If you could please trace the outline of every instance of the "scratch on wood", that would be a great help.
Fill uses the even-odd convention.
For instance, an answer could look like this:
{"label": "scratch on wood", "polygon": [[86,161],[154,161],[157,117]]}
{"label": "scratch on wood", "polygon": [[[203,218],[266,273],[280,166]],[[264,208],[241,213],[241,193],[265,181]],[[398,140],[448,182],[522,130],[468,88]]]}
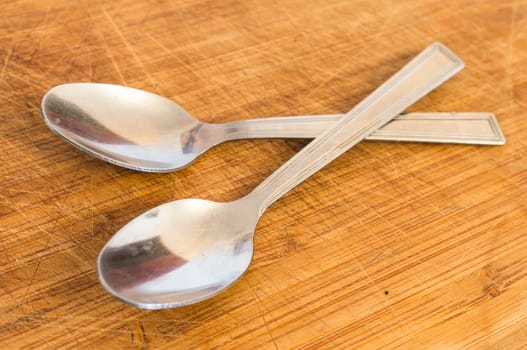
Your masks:
{"label": "scratch on wood", "polygon": [[[115,71],[118,75],[123,85],[128,85],[111,51],[105,36],[104,35],[100,30],[98,26],[96,26],[95,29],[97,33],[102,40],[102,43],[107,55],[111,62],[113,66]],[[89,11],[90,5],[83,1],[83,5],[86,10],[86,12],[92,23],[96,23],[97,22],[90,13]]]}
{"label": "scratch on wood", "polygon": [[509,88],[509,113],[512,114],[514,102],[514,84],[512,80],[512,75],[511,70],[513,61],[514,49],[514,44],[515,26],[517,10],[517,2],[513,0],[511,11],[512,11],[510,29],[508,41],[507,69],[507,77]]}
{"label": "scratch on wood", "polygon": [[38,42],[38,49],[41,49],[42,45],[42,39],[43,37],[46,33],[46,31],[48,23],[49,15],[51,8],[51,6],[48,6],[44,17],[43,22],[38,28],[39,35]]}
{"label": "scratch on wood", "polygon": [[147,338],[144,326],[142,322],[139,322],[140,328],[142,333],[143,343],[143,349],[146,349],[147,347]]}
{"label": "scratch on wood", "polygon": [[29,279],[29,283],[27,284],[26,289],[22,298],[22,300],[26,299],[27,296],[31,287],[32,286],[38,271],[41,264],[42,258],[42,256],[38,258],[35,268],[33,271],[31,278]]}
{"label": "scratch on wood", "polygon": [[258,305],[259,303],[264,309],[265,310],[266,309],[264,304],[260,297],[253,286],[249,280],[250,279],[247,279],[247,283],[256,297],[258,301],[256,305],[257,308],[259,312],[259,315],[263,322],[268,334],[270,337],[272,342],[275,349],[278,350],[278,347],[274,338],[269,328],[268,323],[264,316],[264,314]]}
{"label": "scratch on wood", "polygon": [[162,49],[166,54],[171,54],[171,51],[164,45],[152,35],[150,33],[146,32],[145,34],[147,35],[149,39]]}
{"label": "scratch on wood", "polygon": [[146,69],[144,64],[141,58],[136,53],[132,46],[129,42],[125,37],[122,32],[116,24],[113,19],[104,8],[102,11],[105,16],[112,26],[114,30],[119,36],[125,45],[127,49],[141,68],[152,85],[155,85],[153,79],[152,81],[151,76],[150,74]]}
{"label": "scratch on wood", "polygon": [[288,19],[291,24],[298,30],[298,25],[291,15],[287,8],[280,3],[279,1],[275,0],[274,3],[285,15]]}
{"label": "scratch on wood", "polygon": [[13,51],[13,44],[12,44],[9,49],[3,64],[2,69],[0,73],[0,81],[3,81],[7,67],[8,64],[12,53]]}

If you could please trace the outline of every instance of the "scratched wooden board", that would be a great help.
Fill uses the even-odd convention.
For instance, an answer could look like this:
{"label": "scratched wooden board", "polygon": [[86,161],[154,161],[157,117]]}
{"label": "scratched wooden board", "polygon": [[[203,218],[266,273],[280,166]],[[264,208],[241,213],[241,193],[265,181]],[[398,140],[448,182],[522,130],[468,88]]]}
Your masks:
{"label": "scratched wooden board", "polygon": [[[527,347],[527,1],[347,1],[343,0],[211,1],[60,1],[14,0],[0,5],[0,139],[1,143],[0,246],[0,348],[297,348],[491,348],[516,349]],[[432,41],[441,41],[466,60],[466,69],[412,107],[412,111],[487,111],[495,113],[508,140],[504,147],[489,147],[362,142],[276,203],[263,216],[256,229],[254,258],[248,272],[231,288],[213,299],[175,310],[143,311],[116,301],[99,285],[94,264],[99,250],[122,225],[149,208],[174,199],[194,197],[225,201],[242,197],[305,145],[308,140],[264,140],[235,142],[219,146],[182,171],[169,174],[140,173],[110,165],[82,153],[54,136],[42,122],[39,107],[41,96],[52,86],[66,82],[90,81],[120,84],[148,90],[175,100],[203,121],[214,122],[279,115],[346,112]]]}

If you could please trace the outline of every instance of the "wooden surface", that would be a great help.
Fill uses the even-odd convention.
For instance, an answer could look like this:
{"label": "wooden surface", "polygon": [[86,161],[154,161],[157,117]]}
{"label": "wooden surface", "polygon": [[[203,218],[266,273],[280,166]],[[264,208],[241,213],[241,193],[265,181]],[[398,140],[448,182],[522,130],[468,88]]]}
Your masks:
{"label": "wooden surface", "polygon": [[[0,134],[1,147],[0,242],[0,348],[198,348],[267,349],[308,348],[518,349],[527,347],[527,1],[313,1],[287,0],[265,1],[55,1],[2,1],[0,25]],[[169,174],[146,174],[120,168],[89,157],[51,134],[38,111],[41,98],[50,87],[65,82],[90,81],[120,84],[148,90],[175,100],[200,119],[211,122],[289,114],[337,113],[347,111],[432,41],[442,41],[466,61],[466,69],[410,109],[414,111],[487,111],[495,113],[508,140],[504,147],[488,147],[362,142],[272,206],[257,225],[254,260],[246,275],[222,295],[196,305],[164,311],[141,311],[115,300],[99,285],[94,264],[99,250],[117,229],[145,210],[175,198],[197,197],[226,202],[246,194],[309,141],[305,140],[264,140],[235,142],[218,146],[185,170]]]}

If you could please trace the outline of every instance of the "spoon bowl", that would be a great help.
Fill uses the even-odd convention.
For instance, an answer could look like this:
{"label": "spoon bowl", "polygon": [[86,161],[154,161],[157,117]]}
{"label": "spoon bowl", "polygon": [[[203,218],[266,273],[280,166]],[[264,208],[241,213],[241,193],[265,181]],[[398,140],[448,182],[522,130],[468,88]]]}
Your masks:
{"label": "spoon bowl", "polygon": [[253,236],[258,217],[258,209],[249,196],[233,202],[221,203],[198,199],[177,200],[157,207],[141,215],[127,224],[106,244],[98,258],[98,271],[101,282],[110,293],[127,303],[144,308],[156,309],[180,306],[197,302],[215,295],[229,286],[243,274],[249,265],[253,254]]}
{"label": "spoon bowl", "polygon": [[187,165],[204,152],[219,142],[225,134],[225,129],[217,125],[200,122],[177,104],[161,96],[137,89],[117,85],[86,83],[73,83],[56,86],[47,92],[42,101],[42,110],[45,122],[56,133],[74,145],[99,158],[121,166],[138,170],[164,172],[175,170]]}

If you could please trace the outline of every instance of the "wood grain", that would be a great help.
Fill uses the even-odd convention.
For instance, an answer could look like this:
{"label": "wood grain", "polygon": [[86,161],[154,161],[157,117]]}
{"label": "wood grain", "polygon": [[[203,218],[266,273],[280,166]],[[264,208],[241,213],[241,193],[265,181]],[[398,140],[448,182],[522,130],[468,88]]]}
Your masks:
{"label": "wood grain", "polygon": [[[114,1],[16,0],[1,4],[0,37],[0,136],[2,144],[0,198],[0,348],[26,348],[198,348],[255,349],[416,348],[519,349],[527,347],[527,51],[527,1],[359,1],[329,0],[223,1],[201,0]],[[175,310],[141,311],[115,300],[99,285],[94,264],[99,251],[116,230],[146,209],[177,198],[197,197],[226,202],[246,194],[309,141],[265,140],[234,142],[218,146],[185,170],[169,174],[148,174],[122,169],[85,155],[54,136],[42,122],[38,105],[43,94],[55,84],[80,81],[110,82],[149,90],[177,101],[201,120],[212,122],[290,114],[337,113],[347,111],[433,40],[445,43],[466,61],[466,69],[410,109],[414,111],[488,111],[496,114],[508,141],[504,147],[489,147],[369,142],[358,145],[272,206],[257,225],[254,260],[247,274],[228,291],[208,301]]]}

